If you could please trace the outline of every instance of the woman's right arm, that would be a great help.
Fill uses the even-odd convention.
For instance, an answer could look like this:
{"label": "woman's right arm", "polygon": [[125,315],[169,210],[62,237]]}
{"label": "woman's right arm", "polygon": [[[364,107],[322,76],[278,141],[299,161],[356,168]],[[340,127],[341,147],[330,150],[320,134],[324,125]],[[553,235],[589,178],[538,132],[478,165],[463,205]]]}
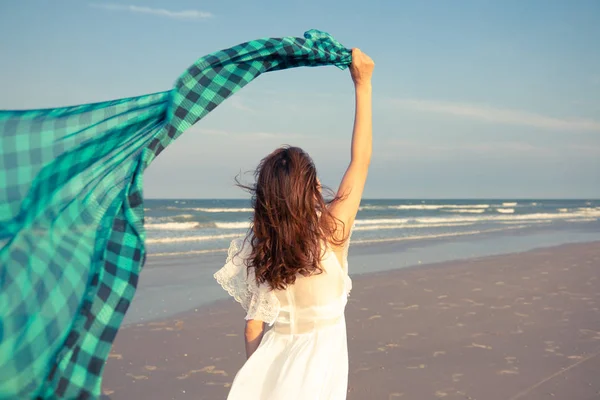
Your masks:
{"label": "woman's right arm", "polygon": [[368,173],[372,150],[372,91],[371,78],[374,67],[374,63],[372,59],[358,49],[353,49],[350,70],[355,87],[355,96],[356,106],[351,148],[351,160],[338,189],[337,196],[342,199],[331,204],[330,212],[344,224],[338,228],[338,237],[347,237],[353,224],[359,207]]}

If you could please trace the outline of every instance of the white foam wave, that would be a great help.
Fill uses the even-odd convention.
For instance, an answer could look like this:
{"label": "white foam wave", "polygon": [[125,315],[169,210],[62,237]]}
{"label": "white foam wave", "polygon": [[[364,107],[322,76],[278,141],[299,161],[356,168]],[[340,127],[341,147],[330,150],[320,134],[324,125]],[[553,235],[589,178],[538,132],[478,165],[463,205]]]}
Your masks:
{"label": "white foam wave", "polygon": [[210,213],[228,213],[247,212],[251,212],[254,210],[251,208],[218,208],[196,207],[179,207],[169,206],[165,209],[171,210],[175,210],[196,211]]}
{"label": "white foam wave", "polygon": [[199,236],[193,236],[175,237],[159,238],[155,238],[147,239],[145,243],[152,244],[162,243],[160,244],[171,243],[196,242],[207,241],[240,237],[239,233],[234,234],[211,235]]}
{"label": "white foam wave", "polygon": [[177,256],[184,256],[193,255],[228,252],[228,248],[223,248],[221,249],[217,249],[197,250],[193,250],[181,252],[168,252],[154,253],[150,253],[150,257],[154,257]]}
{"label": "white foam wave", "polygon": [[414,240],[433,239],[447,237],[452,237],[472,235],[495,232],[526,228],[528,226],[526,225],[517,226],[508,228],[500,228],[484,230],[478,230],[462,232],[457,232],[423,235],[390,238],[374,239],[354,240],[353,243],[356,244],[364,244],[373,243],[390,242],[407,241]]}
{"label": "white foam wave", "polygon": [[515,202],[506,202],[502,203],[502,206],[505,207],[513,207],[517,205],[519,203]]}
{"label": "white foam wave", "polygon": [[371,225],[387,225],[420,224],[424,225],[435,224],[461,223],[468,222],[472,223],[483,222],[527,221],[531,222],[589,218],[592,217],[600,217],[600,208],[589,208],[584,211],[559,213],[543,213],[521,214],[513,214],[515,209],[501,209],[505,211],[500,214],[492,215],[488,214],[475,216],[461,215],[445,217],[425,217],[403,218],[373,219],[355,220],[356,226]]}
{"label": "white foam wave", "polygon": [[423,204],[419,205],[403,205],[389,206],[390,209],[407,210],[427,210],[450,209],[485,209],[491,207],[487,204],[463,205],[438,205],[434,204],[430,205]]}
{"label": "white foam wave", "polygon": [[503,214],[512,214],[514,213],[514,209],[512,208],[497,208],[496,211]]}
{"label": "white foam wave", "polygon": [[376,225],[358,226],[353,229],[355,231],[367,231],[382,230],[405,229],[416,229],[431,228],[448,227],[469,226],[475,223],[464,222],[466,223],[451,223],[429,224],[398,224],[394,225],[392,224]]}
{"label": "white foam wave", "polygon": [[441,209],[440,211],[446,212],[461,213],[467,213],[478,214],[483,213],[487,210],[483,209],[464,209],[460,208],[462,209],[447,209],[449,210]]}
{"label": "white foam wave", "polygon": [[146,224],[145,227],[148,230],[191,230],[199,228],[203,226],[197,222],[169,222],[165,223]]}
{"label": "white foam wave", "polygon": [[569,211],[568,208],[559,208],[558,211],[562,213],[568,212]]}
{"label": "white foam wave", "polygon": [[191,210],[198,211],[212,213],[225,213],[229,212],[231,213],[236,212],[234,213],[241,212],[251,212],[254,210],[251,208],[194,208]]}
{"label": "white foam wave", "polygon": [[248,221],[244,221],[246,222],[215,222],[215,226],[218,228],[223,229],[246,229],[250,227],[250,222]]}
{"label": "white foam wave", "polygon": [[389,206],[380,206],[368,205],[364,205],[366,206],[361,206],[360,205],[359,210],[382,210],[389,209]]}

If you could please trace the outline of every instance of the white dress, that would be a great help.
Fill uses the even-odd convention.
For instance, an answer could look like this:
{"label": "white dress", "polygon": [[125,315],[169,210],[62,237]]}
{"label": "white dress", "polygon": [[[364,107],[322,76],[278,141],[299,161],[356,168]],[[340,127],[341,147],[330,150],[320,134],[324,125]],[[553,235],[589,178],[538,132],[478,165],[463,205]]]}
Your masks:
{"label": "white dress", "polygon": [[324,273],[307,277],[299,276],[294,284],[283,290],[271,291],[267,285],[256,286],[253,268],[247,269],[244,263],[251,250],[250,242],[242,238],[232,241],[226,263],[215,275],[215,279],[238,301],[247,312],[246,319],[262,320],[269,325],[258,348],[237,373],[228,396],[228,400],[346,400],[348,377],[348,358],[346,328],[344,312],[351,286],[351,281],[347,272],[348,241],[345,245],[342,266],[334,253],[328,247],[321,264]]}

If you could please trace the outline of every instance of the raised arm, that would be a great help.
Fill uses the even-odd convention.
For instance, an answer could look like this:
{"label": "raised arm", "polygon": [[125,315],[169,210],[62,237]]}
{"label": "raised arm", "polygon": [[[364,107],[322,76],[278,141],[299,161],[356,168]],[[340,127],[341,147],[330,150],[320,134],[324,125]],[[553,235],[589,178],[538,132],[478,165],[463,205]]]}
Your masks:
{"label": "raised arm", "polygon": [[334,217],[342,221],[343,225],[338,226],[338,235],[347,236],[354,222],[360,203],[368,173],[372,150],[372,91],[371,78],[374,67],[374,63],[372,59],[358,49],[352,49],[352,63],[350,67],[351,76],[355,87],[355,98],[356,104],[354,125],[351,148],[351,160],[338,189],[337,195],[342,199],[331,204],[330,210]]}

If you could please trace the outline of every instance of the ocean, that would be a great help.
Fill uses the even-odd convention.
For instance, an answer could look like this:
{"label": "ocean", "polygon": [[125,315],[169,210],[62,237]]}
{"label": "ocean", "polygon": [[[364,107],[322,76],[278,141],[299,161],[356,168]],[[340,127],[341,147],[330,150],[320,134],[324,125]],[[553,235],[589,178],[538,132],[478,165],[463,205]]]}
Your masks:
{"label": "ocean", "polygon": [[[485,200],[388,200],[364,199],[361,204],[356,220],[352,240],[353,244],[363,243],[404,242],[418,243],[425,240],[475,236],[487,234],[510,234],[518,232],[532,232],[553,230],[580,229],[600,232],[600,200],[489,199]],[[225,251],[232,239],[245,234],[248,230],[252,216],[252,209],[248,199],[208,199],[186,200],[145,200],[145,225],[147,232],[146,246],[151,257],[161,257],[212,253]]]}
{"label": "ocean", "polygon": [[[504,199],[482,200],[382,200],[363,199],[357,218],[350,249],[350,270],[351,276],[448,261],[527,251],[536,248],[554,246],[568,243],[600,241],[600,200],[520,200]],[[126,325],[165,317],[200,307],[228,296],[211,276],[223,265],[231,239],[245,234],[249,227],[252,211],[248,200],[174,200],[145,200],[148,259],[134,300],[125,319]]]}

